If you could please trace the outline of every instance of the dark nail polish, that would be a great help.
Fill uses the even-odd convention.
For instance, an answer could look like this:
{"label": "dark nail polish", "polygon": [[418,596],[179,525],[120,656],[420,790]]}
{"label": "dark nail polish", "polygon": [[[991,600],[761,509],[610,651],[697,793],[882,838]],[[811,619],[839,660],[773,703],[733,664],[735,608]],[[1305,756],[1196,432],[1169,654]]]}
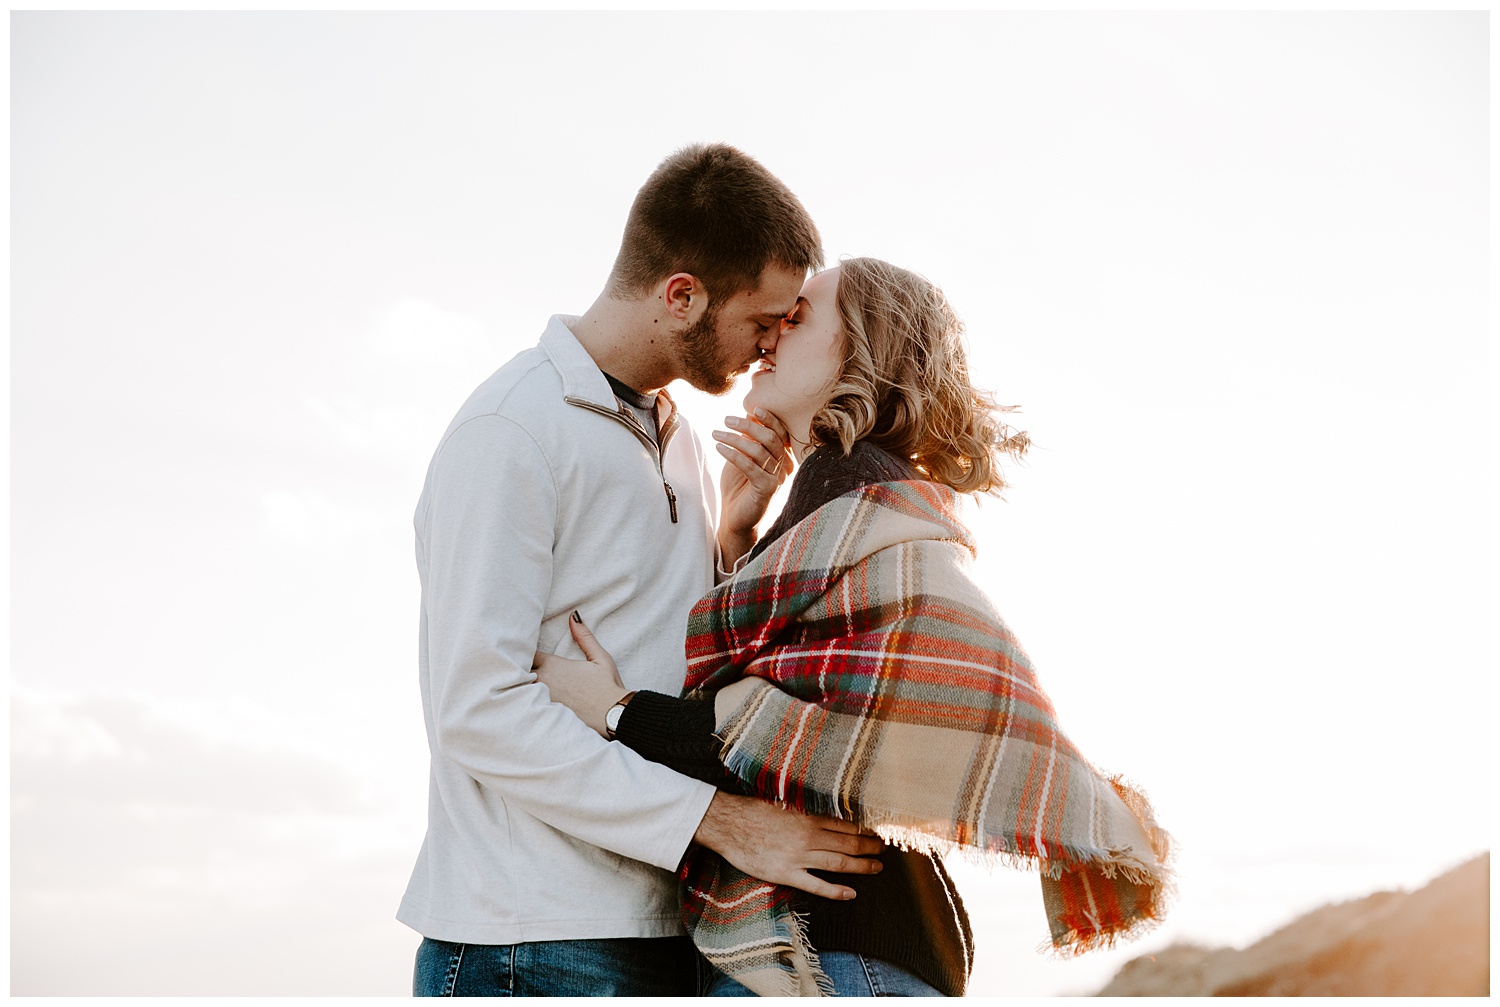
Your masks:
{"label": "dark nail polish", "polygon": [[582,622],[581,616],[577,610],[574,610],[571,617],[573,621],[581,624]]}

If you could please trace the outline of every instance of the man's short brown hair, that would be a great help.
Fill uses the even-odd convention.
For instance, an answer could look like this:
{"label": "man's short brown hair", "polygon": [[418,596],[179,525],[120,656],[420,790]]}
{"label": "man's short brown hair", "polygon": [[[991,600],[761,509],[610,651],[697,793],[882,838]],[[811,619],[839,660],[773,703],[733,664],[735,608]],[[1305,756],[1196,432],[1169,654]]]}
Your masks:
{"label": "man's short brown hair", "polygon": [[717,143],[690,145],[666,157],[641,188],[632,204],[619,253],[610,277],[610,293],[619,299],[643,298],[664,278],[679,272],[691,274],[702,283],[715,305],[737,292],[756,288],[763,270],[771,263],[792,271],[817,269],[823,260],[820,235],[798,198],[759,162],[730,145]]}

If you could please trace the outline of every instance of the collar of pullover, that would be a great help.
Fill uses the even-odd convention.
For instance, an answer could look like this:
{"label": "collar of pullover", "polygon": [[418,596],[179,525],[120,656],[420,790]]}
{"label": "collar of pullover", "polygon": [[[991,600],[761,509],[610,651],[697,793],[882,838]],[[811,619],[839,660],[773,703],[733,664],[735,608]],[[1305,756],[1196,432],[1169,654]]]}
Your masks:
{"label": "collar of pullover", "polygon": [[[541,338],[541,345],[548,354],[561,377],[564,398],[582,399],[602,408],[617,412],[621,407],[603,372],[571,331],[570,326],[579,322],[579,315],[553,315]],[[666,429],[667,421],[676,411],[675,404],[664,388],[659,394],[658,421],[662,429]]]}

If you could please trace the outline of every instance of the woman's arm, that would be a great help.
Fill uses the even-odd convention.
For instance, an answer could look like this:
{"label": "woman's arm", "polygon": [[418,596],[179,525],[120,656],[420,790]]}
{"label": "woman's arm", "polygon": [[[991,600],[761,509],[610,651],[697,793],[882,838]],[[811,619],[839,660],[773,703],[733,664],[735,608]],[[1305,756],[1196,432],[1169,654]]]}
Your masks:
{"label": "woman's arm", "polygon": [[620,716],[615,738],[647,759],[664,765],[682,774],[737,792],[742,790],[735,778],[725,770],[719,759],[720,742],[714,734],[715,718],[713,703],[707,700],[688,700],[647,691],[637,692]]}
{"label": "woman's arm", "polygon": [[[637,691],[624,709],[628,712],[649,696],[639,711],[667,711],[666,722],[655,726],[687,733],[656,740],[658,757],[643,751],[638,753],[686,776],[709,771],[703,752],[712,757],[714,777],[698,776],[732,793],[716,793],[694,835],[694,842],[716,851],[745,874],[830,899],[847,900],[857,897],[854,889],[811,874],[810,870],[864,874],[880,873],[884,866],[877,856],[884,846],[873,834],[847,821],[781,810],[746,793],[716,760],[717,742],[712,737],[712,705]],[[625,694],[615,664],[575,613],[569,627],[588,660],[581,662],[541,653],[535,655],[532,669],[554,699],[566,706],[602,735],[609,737],[603,715]],[[658,734],[649,712],[644,719],[636,718],[637,736]],[[706,722],[706,738],[696,732]]]}
{"label": "woman's arm", "polygon": [[789,451],[790,437],[780,419],[761,409],[755,409],[751,417],[725,417],[733,432],[713,431],[717,449],[725,460],[721,475],[720,495],[721,511],[718,526],[720,574],[735,570],[738,562],[756,543],[760,523],[772,498],[793,467]]}
{"label": "woman's arm", "polygon": [[604,721],[608,710],[628,695],[613,661],[579,619],[569,624],[583,647],[590,660],[580,661],[538,652],[531,669],[548,689],[551,700],[567,707],[605,739],[617,740],[644,757],[686,775],[738,793],[744,790],[719,762],[720,743],[714,734],[715,716],[712,701],[688,700],[648,691],[631,693],[612,735]]}

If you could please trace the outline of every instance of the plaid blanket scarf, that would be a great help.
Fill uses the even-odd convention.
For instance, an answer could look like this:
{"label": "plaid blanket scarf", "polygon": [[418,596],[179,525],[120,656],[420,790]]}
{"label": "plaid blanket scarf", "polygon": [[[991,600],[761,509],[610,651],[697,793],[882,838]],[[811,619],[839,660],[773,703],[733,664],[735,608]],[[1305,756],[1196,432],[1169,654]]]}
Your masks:
{"label": "plaid blanket scarf", "polygon": [[[837,498],[809,516],[695,607],[688,623],[689,696],[716,697],[723,762],[751,793],[789,808],[856,821],[905,846],[945,849],[958,845],[1016,866],[1039,868],[1053,947],[1063,953],[1086,951],[1135,934],[1162,915],[1170,844],[1143,795],[1093,768],[1062,733],[1026,655],[967,572],[974,546],[956,515],[956,494],[937,483],[912,481],[874,484]],[[718,968],[764,997],[831,993],[794,909],[794,892],[745,875],[711,851],[692,846],[680,874],[684,921],[700,951]]]}

